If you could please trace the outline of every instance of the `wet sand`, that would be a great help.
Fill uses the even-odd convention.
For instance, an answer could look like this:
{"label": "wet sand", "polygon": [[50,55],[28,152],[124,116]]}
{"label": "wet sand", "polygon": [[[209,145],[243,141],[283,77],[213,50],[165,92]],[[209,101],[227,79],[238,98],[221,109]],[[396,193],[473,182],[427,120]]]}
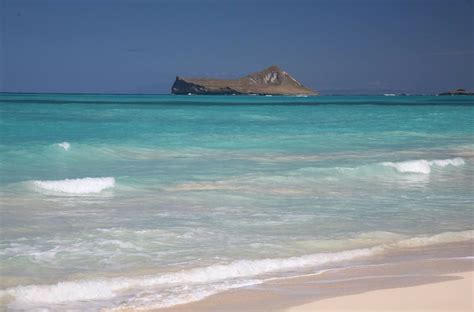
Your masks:
{"label": "wet sand", "polygon": [[[331,269],[321,273],[308,276],[272,280],[259,285],[232,290],[211,296],[203,300],[159,310],[169,312],[200,311],[212,312],[231,311],[248,311],[252,312],[271,311],[299,312],[308,311],[437,311],[473,311],[473,279],[474,263],[472,242],[468,242],[406,251],[402,254],[397,253],[385,255],[383,259],[377,259],[371,263],[344,268]],[[387,257],[394,261],[386,263]]]}
{"label": "wet sand", "polygon": [[415,286],[371,291],[361,294],[344,296],[322,300],[290,308],[285,312],[294,312],[329,311],[333,312],[340,311],[448,311],[452,312],[459,311],[474,311],[473,292],[474,272],[471,272],[443,275],[443,277],[453,279],[446,281]]}

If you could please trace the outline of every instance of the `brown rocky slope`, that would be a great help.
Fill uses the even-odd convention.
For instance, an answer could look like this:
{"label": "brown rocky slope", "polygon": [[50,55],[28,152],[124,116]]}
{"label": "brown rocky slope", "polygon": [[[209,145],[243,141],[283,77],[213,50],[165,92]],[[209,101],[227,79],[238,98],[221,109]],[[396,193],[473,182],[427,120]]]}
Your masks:
{"label": "brown rocky slope", "polygon": [[211,95],[253,94],[262,95],[318,95],[318,93],[304,86],[285,71],[281,70],[278,66],[271,66],[259,72],[253,73],[238,79],[220,79],[198,78],[187,78],[177,77],[172,87],[172,94],[188,94]]}

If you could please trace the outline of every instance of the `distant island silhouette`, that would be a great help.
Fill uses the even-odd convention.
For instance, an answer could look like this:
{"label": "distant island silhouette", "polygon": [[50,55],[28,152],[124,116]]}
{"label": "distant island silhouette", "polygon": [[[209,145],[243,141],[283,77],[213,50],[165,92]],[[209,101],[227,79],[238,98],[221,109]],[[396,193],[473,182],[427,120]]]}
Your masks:
{"label": "distant island silhouette", "polygon": [[277,66],[273,65],[259,72],[253,73],[238,79],[224,79],[202,78],[185,78],[177,76],[171,90],[173,94],[222,95],[316,95],[320,94],[304,86],[289,74]]}
{"label": "distant island silhouette", "polygon": [[451,90],[447,92],[444,92],[439,94],[440,96],[449,95],[474,95],[474,92],[468,91],[464,89],[460,88],[459,89]]}

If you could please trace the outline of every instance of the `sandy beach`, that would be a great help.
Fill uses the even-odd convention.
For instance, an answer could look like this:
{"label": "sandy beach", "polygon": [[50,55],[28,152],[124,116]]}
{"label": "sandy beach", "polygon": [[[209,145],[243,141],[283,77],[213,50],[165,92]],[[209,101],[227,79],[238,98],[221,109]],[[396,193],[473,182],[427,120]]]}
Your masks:
{"label": "sandy beach", "polygon": [[[386,257],[371,264],[326,271],[320,274],[286,279],[278,279],[259,285],[229,291],[208,297],[203,300],[156,311],[164,312],[204,311],[208,312],[229,311],[271,311],[298,312],[321,311],[473,311],[473,280],[474,262],[472,256],[472,242],[466,242],[406,251],[403,255],[394,253],[387,256],[394,262],[386,263]],[[426,259],[419,259],[423,253]]]}
{"label": "sandy beach", "polygon": [[404,287],[391,289],[377,290],[355,295],[344,296],[317,301],[311,303],[293,307],[286,310],[288,312],[331,311],[331,312],[342,311],[453,311],[474,311],[473,294],[473,280],[474,272],[470,272],[453,274],[444,276],[453,279],[447,281],[408,287]]}

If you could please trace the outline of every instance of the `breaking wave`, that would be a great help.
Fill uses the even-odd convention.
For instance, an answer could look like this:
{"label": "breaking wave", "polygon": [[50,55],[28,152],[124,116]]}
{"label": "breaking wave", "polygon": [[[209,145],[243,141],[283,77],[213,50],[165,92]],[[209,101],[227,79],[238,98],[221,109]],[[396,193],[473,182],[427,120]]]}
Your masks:
{"label": "breaking wave", "polygon": [[3,291],[3,294],[7,294],[15,297],[17,301],[55,304],[72,301],[106,299],[116,296],[117,292],[132,288],[148,288],[161,285],[194,284],[218,282],[229,279],[258,276],[267,273],[320,265],[322,264],[342,261],[360,257],[366,257],[372,255],[378,249],[370,248],[331,253],[323,253],[296,257],[273,259],[249,260],[239,260],[226,264],[219,264],[155,276],[148,276],[140,278],[116,278],[60,282],[54,285],[38,285],[20,286]]}
{"label": "breaking wave", "polygon": [[99,193],[105,189],[112,188],[115,184],[115,180],[113,177],[109,177],[93,178],[87,177],[87,178],[59,180],[33,181],[34,186],[40,189],[48,191],[71,194],[80,194]]}
{"label": "breaking wave", "polygon": [[222,180],[194,181],[186,182],[165,188],[167,191],[229,191],[245,193],[271,194],[277,196],[298,196],[308,194],[315,194],[331,183],[343,181],[344,182],[360,179],[387,179],[391,181],[410,180],[416,180],[426,179],[435,167],[441,168],[449,166],[458,167],[465,164],[464,158],[457,158],[434,160],[411,160],[399,162],[385,162],[362,165],[354,167],[305,167],[294,170],[290,170],[273,175],[256,173],[238,176],[232,176]]}
{"label": "breaking wave", "polygon": [[63,143],[59,143],[56,145],[62,148],[66,151],[68,151],[69,150],[71,146],[69,142],[61,142]]}
{"label": "breaking wave", "polygon": [[429,174],[433,166],[444,167],[449,165],[456,166],[460,166],[466,164],[462,158],[451,158],[453,159],[435,160],[430,161],[426,160],[413,160],[401,162],[385,162],[381,164],[388,167],[395,168],[398,172],[405,173],[416,173]]}
{"label": "breaking wave", "polygon": [[37,285],[19,286],[0,291],[0,296],[11,296],[12,300],[11,304],[16,306],[49,304],[50,305],[79,302],[86,300],[114,300],[115,310],[128,309],[132,308],[137,310],[155,308],[190,302],[202,299],[208,296],[228,289],[261,283],[265,281],[268,273],[295,271],[299,269],[309,268],[377,255],[391,249],[410,248],[457,242],[468,241],[474,239],[474,230],[459,232],[447,232],[431,236],[424,236],[411,238],[372,247],[327,253],[321,253],[285,258],[250,260],[239,260],[224,264],[218,264],[174,272],[138,277],[126,277],[68,281],[62,282],[52,285]]}

